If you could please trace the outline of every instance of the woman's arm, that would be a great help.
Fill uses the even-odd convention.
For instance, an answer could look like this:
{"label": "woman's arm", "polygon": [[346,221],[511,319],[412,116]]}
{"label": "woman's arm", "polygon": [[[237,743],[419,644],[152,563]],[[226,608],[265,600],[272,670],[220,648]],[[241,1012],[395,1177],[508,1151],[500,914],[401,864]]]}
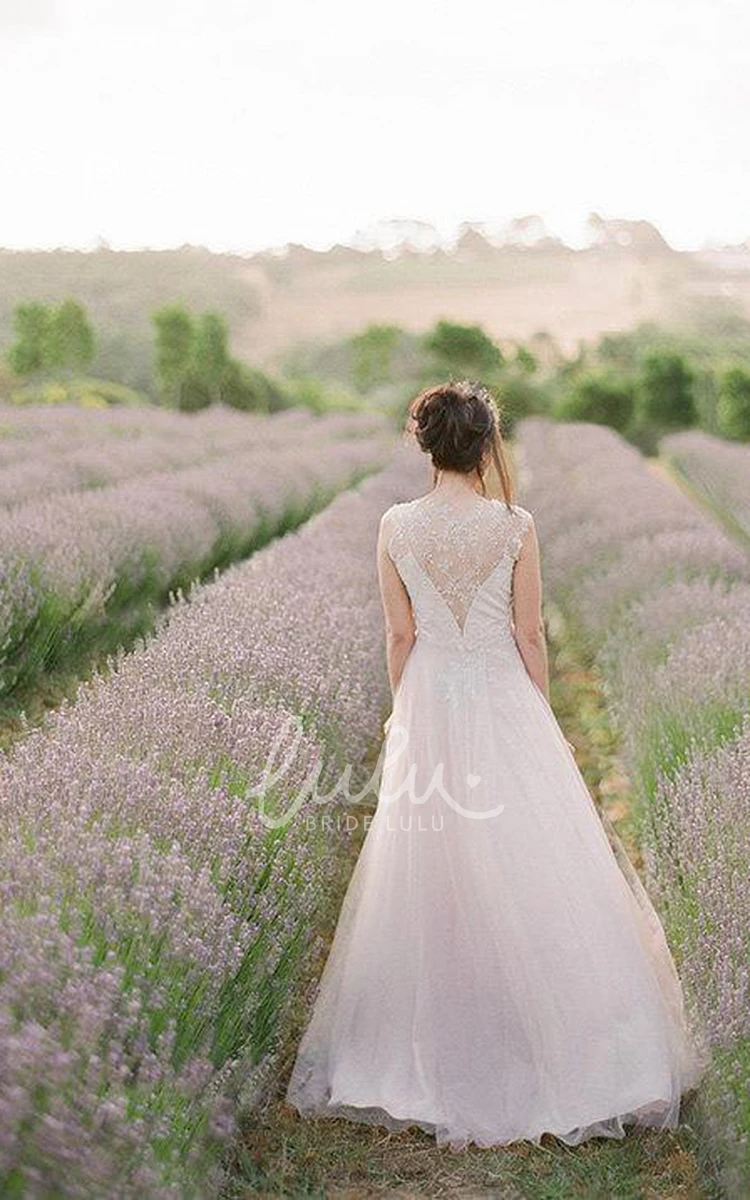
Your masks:
{"label": "woman's arm", "polygon": [[377,549],[377,565],[381,599],[385,618],[387,665],[392,694],[396,692],[406,660],[415,640],[415,626],[411,604],[407,591],[388,552],[387,545],[391,527],[387,514],[381,519]]}
{"label": "woman's arm", "polygon": [[516,642],[529,675],[549,701],[549,682],[546,637],[542,613],[542,588],[538,541],[533,518],[524,540],[519,557],[515,565],[513,577],[513,618]]}

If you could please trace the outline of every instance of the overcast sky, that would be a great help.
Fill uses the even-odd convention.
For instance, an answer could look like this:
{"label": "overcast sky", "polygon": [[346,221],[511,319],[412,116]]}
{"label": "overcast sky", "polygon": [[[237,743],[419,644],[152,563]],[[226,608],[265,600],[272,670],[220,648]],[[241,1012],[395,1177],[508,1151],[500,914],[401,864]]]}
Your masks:
{"label": "overcast sky", "polygon": [[0,96],[4,177],[0,186],[0,246],[91,246],[101,238],[118,247],[171,246],[189,242],[244,252],[297,240],[323,249],[384,218],[418,218],[448,234],[461,220],[500,223],[513,216],[540,212],[554,231],[574,242],[588,213],[653,220],[678,248],[750,238],[750,4],[745,0],[381,0],[377,5],[345,0],[80,0],[0,0]]}

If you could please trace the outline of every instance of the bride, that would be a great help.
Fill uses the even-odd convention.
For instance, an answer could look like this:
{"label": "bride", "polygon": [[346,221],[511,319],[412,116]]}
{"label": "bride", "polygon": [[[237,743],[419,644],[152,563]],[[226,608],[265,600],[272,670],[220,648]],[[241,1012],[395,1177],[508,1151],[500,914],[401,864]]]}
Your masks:
{"label": "bride", "polygon": [[[428,494],[390,508],[382,517],[377,551],[393,706],[388,720],[378,803],[347,891],[309,1024],[300,1043],[285,1098],[305,1116],[341,1117],[397,1129],[415,1125],[456,1149],[471,1143],[487,1147],[553,1134],[571,1146],[593,1136],[623,1137],[625,1124],[664,1129],[678,1123],[681,1097],[700,1077],[699,1055],[686,1024],[680,985],[658,917],[628,860],[615,856],[579,769],[548,702],[548,670],[541,606],[539,551],[533,516],[514,503],[493,401],[484,386],[463,381],[428,388],[411,404],[411,423],[419,445],[432,459],[436,482]],[[497,467],[504,498],[488,498],[483,477],[491,461]]]}

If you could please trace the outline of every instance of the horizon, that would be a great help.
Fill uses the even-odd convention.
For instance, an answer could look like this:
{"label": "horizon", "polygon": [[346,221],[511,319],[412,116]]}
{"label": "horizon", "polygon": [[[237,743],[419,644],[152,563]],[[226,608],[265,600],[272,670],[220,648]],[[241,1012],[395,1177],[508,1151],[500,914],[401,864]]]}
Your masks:
{"label": "horizon", "polygon": [[[583,235],[589,221],[581,221],[581,234],[577,239],[560,233],[535,214],[522,217],[516,216],[495,223],[495,232],[484,222],[461,221],[451,230],[442,230],[422,217],[399,217],[383,218],[346,236],[317,243],[290,239],[282,243],[251,248],[219,247],[196,241],[159,244],[117,244],[100,237],[87,244],[53,244],[19,245],[0,243],[0,253],[95,253],[100,250],[121,253],[171,252],[190,249],[202,250],[212,254],[250,258],[267,255],[281,257],[294,248],[301,248],[324,254],[338,247],[366,253],[380,253],[387,259],[396,257],[403,252],[430,254],[436,251],[454,254],[462,236],[469,231],[477,233],[493,248],[532,248],[546,241],[556,242],[568,250],[579,251],[595,248],[597,241],[593,234]],[[664,241],[668,249],[676,253],[695,253],[750,248],[750,235],[734,242],[708,237],[689,245],[675,245],[657,223],[645,217],[605,216],[590,212],[589,217],[599,217],[608,223],[651,226]],[[527,241],[512,235],[513,222],[538,218],[544,226],[544,235]],[[399,238],[394,231],[395,226],[417,227],[411,241],[405,228]]]}

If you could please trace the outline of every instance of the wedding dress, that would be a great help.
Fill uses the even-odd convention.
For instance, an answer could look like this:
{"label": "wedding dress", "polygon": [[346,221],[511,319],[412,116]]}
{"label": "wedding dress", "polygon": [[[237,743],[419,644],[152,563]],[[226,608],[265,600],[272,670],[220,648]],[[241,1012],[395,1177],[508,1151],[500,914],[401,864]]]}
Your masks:
{"label": "wedding dress", "polygon": [[512,621],[512,571],[533,518],[525,509],[477,495],[462,508],[434,493],[391,507],[382,519],[388,550],[411,599],[418,634],[399,681],[388,723],[378,802],[351,879],[311,1015],[297,1052],[285,1098],[305,1116],[342,1117],[398,1129],[415,1125],[454,1147],[500,1145],[522,1139],[538,1143],[546,1131],[572,1146],[592,1136],[622,1137],[627,1123],[661,1129],[678,1124],[681,1094],[696,1084],[703,1066],[685,1019],[681,988],[659,919],[625,854],[616,856],[565,738],[543,693],[530,678],[515,642]]}

